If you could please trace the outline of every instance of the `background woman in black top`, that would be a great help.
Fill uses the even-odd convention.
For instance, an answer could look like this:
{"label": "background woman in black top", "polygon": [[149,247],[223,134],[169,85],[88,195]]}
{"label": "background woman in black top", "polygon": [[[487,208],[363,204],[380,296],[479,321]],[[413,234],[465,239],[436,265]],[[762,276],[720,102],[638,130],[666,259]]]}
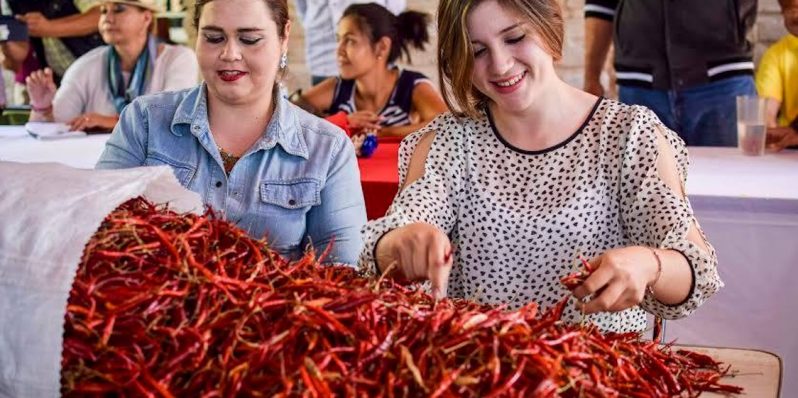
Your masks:
{"label": "background woman in black top", "polygon": [[328,79],[301,94],[298,100],[315,112],[330,115],[344,111],[349,129],[355,134],[370,130],[381,136],[404,136],[422,127],[447,109],[445,104],[431,81],[420,73],[398,68],[394,64],[403,53],[409,59],[409,45],[422,50],[429,39],[427,28],[429,19],[428,15],[410,10],[397,16],[378,4],[354,4],[347,8],[338,26],[338,48],[337,57],[340,69],[340,77]]}

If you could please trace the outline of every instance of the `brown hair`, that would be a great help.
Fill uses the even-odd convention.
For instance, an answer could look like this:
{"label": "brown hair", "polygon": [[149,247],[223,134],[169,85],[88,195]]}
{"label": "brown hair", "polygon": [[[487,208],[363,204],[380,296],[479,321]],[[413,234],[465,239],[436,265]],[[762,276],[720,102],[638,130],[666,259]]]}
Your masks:
{"label": "brown hair", "polygon": [[[473,51],[466,27],[468,15],[473,8],[485,0],[440,0],[437,16],[438,32],[438,68],[443,97],[449,109],[461,115],[477,117],[479,113],[477,108],[486,102],[487,98],[473,86],[472,77],[474,61]],[[530,23],[545,49],[556,60],[561,59],[564,33],[562,11],[558,0],[495,0],[504,8],[518,13]]]}
{"label": "brown hair", "polygon": [[[280,38],[285,39],[285,28],[289,20],[288,7],[287,0],[263,0],[266,4],[272,15],[273,20],[277,26],[278,34]],[[199,29],[199,22],[202,10],[206,4],[210,3],[215,0],[197,0],[195,4],[193,22],[194,29]]]}

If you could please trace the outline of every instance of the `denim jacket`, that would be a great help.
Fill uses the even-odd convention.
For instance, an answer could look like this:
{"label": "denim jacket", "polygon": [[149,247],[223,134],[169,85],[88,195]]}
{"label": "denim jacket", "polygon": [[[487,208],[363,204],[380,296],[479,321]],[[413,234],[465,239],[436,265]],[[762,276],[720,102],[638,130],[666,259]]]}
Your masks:
{"label": "denim jacket", "polygon": [[354,150],[349,140],[337,127],[302,110],[280,96],[276,103],[274,114],[264,134],[237,162],[228,176],[225,172],[220,154],[209,127],[205,84],[192,89],[137,97],[123,112],[96,167],[106,169],[161,165],[169,165],[182,185],[200,195],[205,203],[256,238],[265,237],[272,248],[288,258],[297,259],[311,243],[319,254],[332,242],[332,248],[324,262],[355,264],[363,243],[359,232],[366,220],[365,207]]}

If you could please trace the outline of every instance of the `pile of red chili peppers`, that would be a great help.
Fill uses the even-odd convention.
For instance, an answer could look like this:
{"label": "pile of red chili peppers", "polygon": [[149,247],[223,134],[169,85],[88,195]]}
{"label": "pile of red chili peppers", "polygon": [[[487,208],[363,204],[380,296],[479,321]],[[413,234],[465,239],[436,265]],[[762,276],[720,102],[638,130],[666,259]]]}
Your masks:
{"label": "pile of red chili peppers", "polygon": [[558,321],[564,304],[539,315],[534,303],[513,312],[460,300],[435,301],[418,287],[400,285],[390,279],[368,280],[345,266],[321,266],[312,253],[292,263],[273,253],[263,241],[254,240],[228,222],[216,219],[213,215],[180,215],[136,198],[111,213],[87,246],[68,302],[62,363],[62,393],[67,396],[226,397],[238,396],[412,396],[653,397],[696,396],[703,391],[740,392],[738,387],[720,384],[720,378],[729,371],[707,356],[640,340],[636,333],[603,335],[593,326],[566,325]]}

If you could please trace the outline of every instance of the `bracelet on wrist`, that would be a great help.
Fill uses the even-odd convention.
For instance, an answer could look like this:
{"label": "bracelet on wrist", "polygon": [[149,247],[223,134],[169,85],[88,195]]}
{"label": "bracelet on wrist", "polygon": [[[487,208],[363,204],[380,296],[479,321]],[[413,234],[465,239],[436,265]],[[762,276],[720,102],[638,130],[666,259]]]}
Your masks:
{"label": "bracelet on wrist", "polygon": [[660,278],[662,273],[662,263],[661,258],[655,249],[651,248],[651,251],[654,256],[656,260],[657,266],[657,271],[654,280],[648,284],[647,283],[646,289],[647,293],[653,297],[654,297],[654,293],[653,288],[656,285]]}

